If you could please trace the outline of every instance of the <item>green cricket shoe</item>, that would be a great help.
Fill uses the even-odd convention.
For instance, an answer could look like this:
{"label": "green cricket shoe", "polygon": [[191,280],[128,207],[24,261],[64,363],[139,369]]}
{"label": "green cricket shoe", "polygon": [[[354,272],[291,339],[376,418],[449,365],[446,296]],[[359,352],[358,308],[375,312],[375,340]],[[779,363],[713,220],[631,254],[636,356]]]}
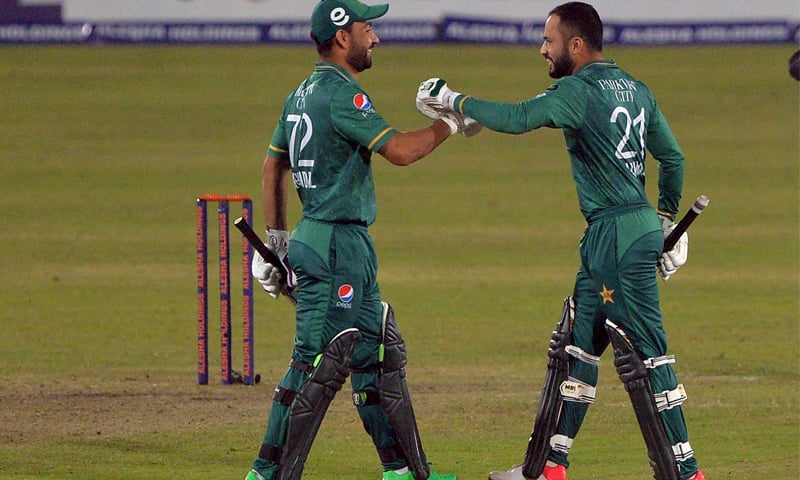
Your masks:
{"label": "green cricket shoe", "polygon": [[[383,473],[382,480],[415,480],[413,474],[409,471],[403,474],[398,474],[393,471],[388,471]],[[457,475],[452,473],[444,474],[440,474],[434,471],[431,471],[428,480],[457,480]]]}
{"label": "green cricket shoe", "polygon": [[252,469],[247,475],[244,480],[265,480],[265,478]]}

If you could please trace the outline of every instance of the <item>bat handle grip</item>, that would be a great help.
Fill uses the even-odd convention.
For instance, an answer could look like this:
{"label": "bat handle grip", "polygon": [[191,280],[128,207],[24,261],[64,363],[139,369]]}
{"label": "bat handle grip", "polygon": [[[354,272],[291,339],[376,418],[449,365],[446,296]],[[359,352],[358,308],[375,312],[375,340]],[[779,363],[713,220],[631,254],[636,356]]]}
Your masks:
{"label": "bat handle grip", "polygon": [[[279,269],[284,279],[288,279],[288,272],[286,266],[281,260],[273,251],[269,250],[260,238],[255,232],[244,218],[240,217],[234,221],[234,225],[243,235],[264,260],[271,264]],[[297,302],[296,292],[283,292],[295,306]]]}
{"label": "bat handle grip", "polygon": [[700,195],[695,201],[691,208],[678,223],[676,226],[665,239],[663,250],[665,252],[672,250],[680,238],[687,230],[691,224],[709,204],[709,199],[704,195]]}

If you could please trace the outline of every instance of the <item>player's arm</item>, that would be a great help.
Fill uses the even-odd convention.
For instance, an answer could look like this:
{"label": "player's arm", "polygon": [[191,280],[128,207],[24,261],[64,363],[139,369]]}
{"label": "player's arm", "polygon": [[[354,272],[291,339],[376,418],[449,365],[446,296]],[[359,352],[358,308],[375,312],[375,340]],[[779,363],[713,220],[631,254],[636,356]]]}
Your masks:
{"label": "player's arm", "polygon": [[[659,108],[654,102],[647,129],[647,148],[653,156],[659,163],[659,180],[658,214],[662,219],[662,228],[666,237],[670,236],[672,231],[677,227],[673,222],[678,209],[682,193],[684,170],[684,156],[673,133]],[[658,262],[658,272],[666,282],[688,259],[689,240],[688,235],[684,232],[672,248],[660,255]]]}
{"label": "player's arm", "polygon": [[542,127],[559,128],[576,128],[581,122],[585,104],[585,96],[583,91],[574,87],[573,82],[567,78],[552,85],[548,89],[532,98],[516,103],[502,103],[462,96],[456,99],[455,104],[458,111],[476,120],[488,128],[502,133],[517,134],[525,133]]}
{"label": "player's arm", "polygon": [[673,219],[679,210],[679,205],[682,193],[684,174],[685,157],[673,133],[661,111],[656,105],[651,115],[647,133],[647,148],[659,164],[659,173],[658,184],[659,188],[658,207],[659,214]]}
{"label": "player's arm", "polygon": [[296,278],[293,273],[288,258],[288,247],[289,237],[287,215],[287,188],[290,171],[290,164],[287,151],[280,142],[280,135],[276,133],[270,146],[262,167],[262,201],[266,226],[267,239],[265,246],[274,253],[279,262],[283,265],[283,269],[267,261],[258,252],[254,255],[251,266],[252,274],[272,298],[277,298],[282,293],[294,299],[293,292],[296,285]]}
{"label": "player's arm", "polygon": [[263,163],[261,184],[262,188],[262,202],[267,229],[288,230],[287,210],[288,194],[287,188],[290,169],[288,159],[278,156],[273,156],[273,147],[271,146],[270,151],[267,155]]}
{"label": "player's arm", "polygon": [[[459,111],[475,119],[487,128],[501,133],[514,134],[522,134],[545,125],[545,121],[541,114],[545,109],[536,108],[535,101],[530,101],[514,103],[502,103],[467,96],[460,104]],[[537,111],[541,115],[536,115]]]}
{"label": "player's arm", "polygon": [[527,100],[515,103],[496,102],[477,98],[452,91],[443,79],[433,78],[421,83],[417,95],[417,107],[425,115],[427,110],[441,112],[454,111],[473,119],[483,126],[498,132],[512,134],[521,134],[542,127],[568,128],[575,126],[580,119],[584,96],[577,90],[569,87],[565,81],[555,84],[542,93]]}
{"label": "player's arm", "polygon": [[444,141],[452,135],[451,126],[439,118],[426,128],[407,132],[398,132],[389,138],[377,152],[393,164],[403,166],[413,163],[429,154]]}
{"label": "player's arm", "polygon": [[366,96],[365,92],[348,83],[330,101],[331,118],[335,128],[342,136],[371,150],[380,154],[393,164],[402,166],[411,164],[429,154],[450,136],[458,131],[458,126],[440,118],[423,129],[405,132],[401,132],[391,126],[378,112],[375,108],[364,109],[354,108],[353,97],[361,95]]}

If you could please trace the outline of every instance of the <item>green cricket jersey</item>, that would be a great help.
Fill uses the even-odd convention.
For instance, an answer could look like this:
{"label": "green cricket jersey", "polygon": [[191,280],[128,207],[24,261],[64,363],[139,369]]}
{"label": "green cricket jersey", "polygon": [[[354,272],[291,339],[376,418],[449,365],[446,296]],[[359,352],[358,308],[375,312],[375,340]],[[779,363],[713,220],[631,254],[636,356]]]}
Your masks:
{"label": "green cricket jersey", "polygon": [[648,88],[616,65],[614,60],[588,63],[574,74],[560,79],[536,97],[517,103],[497,103],[460,95],[456,100],[457,109],[495,131],[518,134],[542,127],[561,128],[564,134],[582,213],[588,221],[606,209],[648,202],[644,191],[646,149],[659,161],[659,212],[673,216],[677,213],[683,184],[684,156],[654,97]]}
{"label": "green cricket jersey", "polygon": [[303,217],[325,222],[369,225],[374,222],[376,214],[375,192],[371,168],[371,153],[379,149],[397,132],[377,113],[369,98],[353,76],[341,67],[330,63],[318,62],[313,73],[288,96],[269,148],[269,155],[290,160],[293,181],[303,206]]}

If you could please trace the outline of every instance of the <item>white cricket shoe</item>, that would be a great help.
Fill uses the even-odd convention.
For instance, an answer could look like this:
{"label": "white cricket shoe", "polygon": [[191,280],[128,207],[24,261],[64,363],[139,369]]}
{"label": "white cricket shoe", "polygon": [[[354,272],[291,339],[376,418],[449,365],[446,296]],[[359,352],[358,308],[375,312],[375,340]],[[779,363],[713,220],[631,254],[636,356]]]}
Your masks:
{"label": "white cricket shoe", "polygon": [[[506,471],[494,471],[489,473],[489,480],[533,480],[526,477],[522,474],[523,465],[519,464]],[[567,480],[566,471],[565,467],[548,461],[545,466],[542,474],[535,480]]]}
{"label": "white cricket shoe", "polygon": [[493,471],[489,473],[489,480],[527,480],[522,473],[522,464],[513,466],[509,471]]}

